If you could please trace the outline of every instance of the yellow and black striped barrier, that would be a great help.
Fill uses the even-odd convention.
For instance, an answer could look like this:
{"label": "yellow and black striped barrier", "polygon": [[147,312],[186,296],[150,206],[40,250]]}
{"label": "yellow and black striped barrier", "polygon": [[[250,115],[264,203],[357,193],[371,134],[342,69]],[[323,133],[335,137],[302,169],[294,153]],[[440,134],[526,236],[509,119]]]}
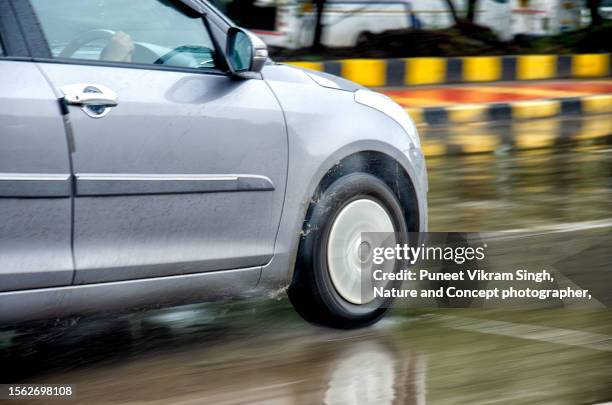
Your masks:
{"label": "yellow and black striped barrier", "polygon": [[612,141],[612,114],[603,115],[587,115],[565,119],[551,118],[542,118],[523,121],[515,121],[503,124],[489,123],[485,125],[478,123],[450,126],[420,126],[419,130],[423,152],[428,157],[451,155],[491,154],[500,151],[522,151],[540,149],[556,150],[568,147],[572,148],[577,147],[599,148],[602,144],[608,146]]}
{"label": "yellow and black striped barrier", "polygon": [[459,105],[448,107],[441,107],[406,109],[417,125],[422,138],[423,151],[428,157],[453,154],[490,153],[505,149],[521,150],[553,147],[573,142],[592,141],[602,139],[612,139],[612,94],[604,94],[553,100],[538,100],[476,105]]}
{"label": "yellow and black striped barrier", "polygon": [[417,124],[426,124],[436,126],[476,122],[515,121],[562,116],[574,116],[612,113],[612,94],[603,94],[578,97],[571,97],[556,99],[533,100],[483,104],[463,104],[441,107],[405,108]]}
{"label": "yellow and black striped barrier", "polygon": [[369,87],[396,87],[410,85],[425,85],[455,83],[551,79],[612,77],[611,55],[606,53],[601,54],[544,55],[490,56],[453,57],[449,58],[435,57],[423,57],[396,59],[353,59],[319,62],[287,62],[290,64],[337,75]]}

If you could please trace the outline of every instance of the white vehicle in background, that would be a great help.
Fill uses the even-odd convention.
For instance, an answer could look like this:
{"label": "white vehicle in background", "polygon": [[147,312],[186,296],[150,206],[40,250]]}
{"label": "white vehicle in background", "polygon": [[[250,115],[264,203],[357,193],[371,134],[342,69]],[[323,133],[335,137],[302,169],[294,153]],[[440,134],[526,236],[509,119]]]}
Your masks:
{"label": "white vehicle in background", "polygon": [[[368,40],[369,36],[388,30],[404,28],[412,28],[418,24],[411,20],[412,2],[408,0],[384,1],[349,0],[328,0],[323,17],[323,22],[324,27],[322,43],[330,47],[353,47]],[[309,30],[303,30],[310,33],[306,43],[311,43],[314,32],[316,10],[312,10],[303,17],[307,27],[313,27]]]}
{"label": "white vehicle in background", "polygon": [[[455,23],[445,0],[384,0],[380,1],[362,0],[327,0],[323,20],[324,29],[322,43],[329,47],[355,47],[370,36],[389,30],[406,28],[439,29],[450,27]],[[214,4],[236,21],[240,25],[253,31],[270,46],[293,49],[311,46],[313,41],[316,15],[316,10],[311,0],[213,0]],[[501,38],[510,39],[514,34],[510,16],[516,0],[480,0],[476,14],[476,23],[492,28]],[[460,14],[466,11],[466,0],[453,0],[455,7]]]}
{"label": "white vehicle in background", "polygon": [[[406,28],[439,29],[450,27],[455,23],[445,0],[327,0],[323,17],[324,28],[322,42],[327,47],[354,47],[367,40],[369,36],[389,30]],[[212,2],[240,25],[253,31],[270,46],[292,49],[307,47],[313,43],[316,13],[312,0],[213,0]],[[536,35],[553,35],[563,31],[580,28],[582,0],[479,0],[475,16],[475,23],[491,28],[501,39],[508,40],[519,34]],[[459,15],[466,13],[467,0],[452,0]],[[600,10],[605,19],[606,10],[603,6]],[[603,0],[606,4],[612,0]]]}
{"label": "white vehicle in background", "polygon": [[567,31],[578,29],[581,25],[581,11],[583,4],[583,0],[512,0],[508,2],[511,14],[511,20],[510,30],[507,36],[501,35],[502,38],[507,39],[511,38],[515,35],[524,34],[537,36],[554,35]]}
{"label": "white vehicle in background", "polygon": [[[328,0],[323,18],[325,28],[322,43],[330,47],[352,47],[367,39],[370,35],[393,29],[410,28],[443,28],[453,24],[444,0],[387,0],[381,1],[359,0]],[[238,2],[227,0],[217,0],[212,2],[226,12],[240,24],[254,32],[270,46],[294,49],[310,46],[313,40],[316,15],[316,9],[311,1],[291,0],[256,0],[246,7],[252,7],[251,13],[241,13],[245,18],[241,19],[231,13],[230,4]],[[268,15],[265,19],[255,17],[263,14]],[[260,24],[265,20],[266,25]],[[255,18],[260,23],[256,24]]]}

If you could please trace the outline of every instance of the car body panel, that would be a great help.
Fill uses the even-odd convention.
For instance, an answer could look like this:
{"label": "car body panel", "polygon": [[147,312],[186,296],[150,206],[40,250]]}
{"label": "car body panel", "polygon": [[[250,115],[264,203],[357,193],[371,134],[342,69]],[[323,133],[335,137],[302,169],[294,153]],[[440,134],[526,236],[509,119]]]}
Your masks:
{"label": "car body panel", "polygon": [[20,324],[26,321],[43,320],[74,315],[88,315],[116,311],[142,309],[171,305],[197,303],[206,300],[218,300],[231,298],[252,296],[261,272],[260,267],[244,269],[164,277],[125,281],[32,290],[14,291],[0,294],[0,327]]}
{"label": "car body panel", "polygon": [[[289,167],[287,195],[274,260],[263,268],[260,289],[283,289],[291,279],[305,217],[313,195],[322,178],[343,159],[353,154],[365,151],[380,152],[396,160],[407,172],[414,186],[419,206],[419,231],[427,231],[427,177],[424,157],[400,126],[380,112],[354,102],[354,92],[328,89],[311,81],[302,69],[283,65],[274,65],[265,67],[263,74],[283,106],[289,133]],[[337,81],[343,90],[343,78]],[[302,173],[311,173],[307,177]]]}
{"label": "car body panel", "polygon": [[264,265],[272,258],[284,196],[287,166],[287,137],[283,115],[278,102],[263,80],[236,81],[224,75],[149,70],[70,64],[40,63],[40,68],[58,91],[64,86],[77,83],[98,83],[118,93],[119,103],[102,119],[93,119],[75,106],[68,107],[73,140],[72,167],[77,180],[74,213],[74,251],[76,271],[75,284],[82,284],[240,268]]}
{"label": "car body panel", "polygon": [[45,287],[71,284],[73,276],[73,265],[71,253],[71,204],[70,171],[67,144],[63,122],[57,100],[41,73],[33,63],[3,60],[0,65],[0,291]]}

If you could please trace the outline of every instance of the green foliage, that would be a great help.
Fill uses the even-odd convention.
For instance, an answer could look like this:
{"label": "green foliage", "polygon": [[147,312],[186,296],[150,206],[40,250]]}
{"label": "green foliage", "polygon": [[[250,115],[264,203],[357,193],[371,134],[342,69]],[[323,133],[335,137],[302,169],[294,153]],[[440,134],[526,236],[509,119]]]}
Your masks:
{"label": "green foliage", "polygon": [[596,26],[590,26],[577,31],[567,32],[554,36],[541,38],[534,40],[528,48],[541,53],[579,53],[602,52],[612,52],[612,41],[609,39],[612,38],[612,21],[608,20]]}

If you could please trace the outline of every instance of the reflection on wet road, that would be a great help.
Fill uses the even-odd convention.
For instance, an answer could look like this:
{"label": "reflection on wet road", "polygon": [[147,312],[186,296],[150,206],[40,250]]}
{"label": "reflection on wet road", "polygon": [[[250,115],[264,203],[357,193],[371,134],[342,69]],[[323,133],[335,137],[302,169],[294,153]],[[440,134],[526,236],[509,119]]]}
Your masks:
{"label": "reflection on wet road", "polygon": [[508,230],[555,226],[586,221],[612,221],[612,147],[596,145],[569,149],[541,149],[504,155],[482,154],[428,159],[430,181],[429,206],[430,231],[479,231]]}
{"label": "reflection on wet road", "polygon": [[[365,330],[348,332],[322,329],[305,324],[295,316],[286,300],[219,305],[215,304],[193,309],[178,320],[134,316],[129,319],[116,319],[114,326],[107,320],[84,322],[65,331],[66,336],[52,343],[28,341],[28,335],[20,336],[19,353],[4,353],[2,379],[44,383],[68,383],[76,385],[77,403],[165,403],[355,404],[489,403],[493,398],[500,403],[550,403],[559,404],[596,403],[610,398],[612,353],[608,345],[592,346],[582,345],[582,335],[610,338],[611,311],[532,311],[525,313],[468,312],[464,310],[446,315],[395,313],[376,326]],[[521,327],[542,335],[542,329],[558,335],[574,329],[583,331],[573,344],[508,335],[508,326]],[[467,318],[478,326],[478,318],[505,318],[499,334],[491,325],[482,330],[461,324]],[[217,312],[217,317],[211,319],[210,311]]]}
{"label": "reflection on wet road", "polygon": [[[117,315],[44,326],[33,331],[9,331],[0,333],[0,382],[76,384],[76,403],[149,403],[374,404],[445,404],[454,403],[550,404],[602,403],[612,400],[612,310],[439,310],[435,311],[396,309],[377,326],[357,331],[335,331],[307,325],[296,316],[285,298],[229,303],[217,303],[122,316]],[[564,149],[546,149],[516,153],[461,156],[429,159],[430,181],[430,226],[432,231],[487,231],[517,229],[547,230],[612,226],[612,147],[596,144]]]}

